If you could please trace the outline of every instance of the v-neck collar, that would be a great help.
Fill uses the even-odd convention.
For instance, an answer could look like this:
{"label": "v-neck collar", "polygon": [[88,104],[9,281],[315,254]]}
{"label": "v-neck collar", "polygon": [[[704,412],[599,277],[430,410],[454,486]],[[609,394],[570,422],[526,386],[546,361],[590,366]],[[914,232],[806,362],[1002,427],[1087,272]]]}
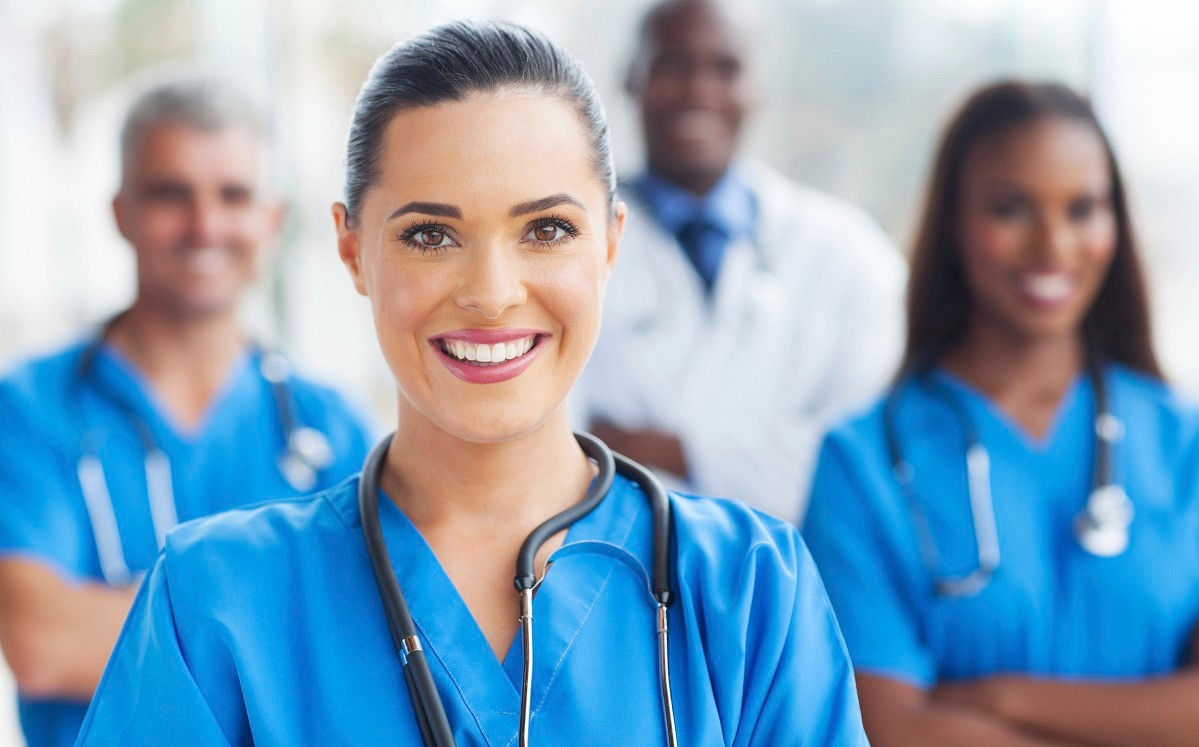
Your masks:
{"label": "v-neck collar", "polygon": [[974,420],[974,427],[981,429],[990,423],[1018,443],[1028,452],[1040,455],[1049,454],[1061,436],[1064,425],[1081,402],[1084,389],[1087,396],[1091,396],[1089,381],[1085,371],[1077,374],[1056,406],[1050,425],[1042,437],[1036,437],[1021,425],[988,396],[979,389],[939,365],[931,371],[932,385],[944,387],[965,404]]}
{"label": "v-neck collar", "polygon": [[193,444],[201,442],[219,420],[236,394],[250,384],[254,377],[248,375],[248,370],[254,361],[256,354],[247,346],[232,365],[196,425],[190,428],[184,426],[174,418],[143,373],[125,355],[105,342],[98,349],[92,376],[103,377],[102,385],[109,388],[108,396],[119,396],[123,405],[132,408],[156,434],[163,434],[178,443]]}
{"label": "v-neck collar", "polygon": [[[427,542],[402,511],[380,491],[380,520],[392,565],[428,655],[440,662],[471,718],[491,745],[510,745],[517,735],[520,704],[519,680],[522,664],[522,642],[519,632],[501,664],[480,628]],[[534,664],[531,706],[534,720],[578,634],[620,563],[614,562],[575,562],[563,560],[547,573],[534,599]],[[618,476],[609,494],[594,511],[571,527],[562,547],[581,541],[600,541],[624,547],[644,564],[646,551],[636,528],[649,520],[639,489]]]}

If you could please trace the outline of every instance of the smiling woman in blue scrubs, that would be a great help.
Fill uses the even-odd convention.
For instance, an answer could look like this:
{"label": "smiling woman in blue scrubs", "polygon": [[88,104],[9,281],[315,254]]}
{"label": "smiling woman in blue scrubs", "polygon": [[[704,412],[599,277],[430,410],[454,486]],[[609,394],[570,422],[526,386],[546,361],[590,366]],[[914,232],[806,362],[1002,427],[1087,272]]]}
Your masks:
{"label": "smiling woman in blue scrubs", "polygon": [[[605,284],[616,260],[626,209],[616,200],[606,121],[593,86],[576,61],[539,33],[505,23],[461,23],[442,26],[396,46],[377,62],[358,99],[347,140],[347,201],[334,207],[341,255],[358,290],[371,300],[378,340],[399,387],[399,426],[382,463],[378,516],[387,549],[382,577],[395,576],[413,618],[418,643],[458,744],[514,745],[520,724],[522,653],[514,564],[521,542],[539,524],[580,502],[597,472],[572,435],[565,401],[597,338]],[[143,587],[85,724],[82,745],[154,743],[184,735],[190,744],[417,744],[422,739],[363,539],[357,480],[322,494],[191,523],[175,531]],[[819,578],[794,528],[733,502],[671,494],[675,602],[668,608],[670,676],[679,744],[856,745],[865,743],[849,663]],[[647,587],[653,518],[643,489],[621,476],[596,509],[542,546],[536,568],[556,553],[535,597],[530,737],[533,744],[662,744],[667,739],[658,665],[658,618]]]}
{"label": "smiling woman in blue scrubs", "polygon": [[360,466],[368,440],[361,419],[338,393],[290,372],[285,360],[249,345],[237,319],[239,304],[276,238],[282,208],[262,190],[263,134],[254,104],[222,81],[196,77],[162,81],[144,92],[130,109],[123,132],[121,187],[112,205],[119,229],[133,249],[137,267],[137,295],[131,307],[99,331],[57,352],[19,364],[0,380],[0,644],[18,682],[21,724],[30,747],[74,744],[87,707],[132,602],[136,583],[158,555],[166,531],[175,523],[254,501],[289,497],[337,484]]}
{"label": "smiling woman in blue scrubs", "polygon": [[1086,101],[1061,86],[1007,83],[981,90],[963,107],[943,140],[913,261],[905,372],[884,402],[827,437],[803,531],[829,588],[855,667],[866,727],[875,745],[1199,745],[1199,672],[1193,640],[1199,605],[1199,411],[1181,402],[1162,380],[1150,343],[1146,295],[1137,261],[1122,182],[1107,141]]}

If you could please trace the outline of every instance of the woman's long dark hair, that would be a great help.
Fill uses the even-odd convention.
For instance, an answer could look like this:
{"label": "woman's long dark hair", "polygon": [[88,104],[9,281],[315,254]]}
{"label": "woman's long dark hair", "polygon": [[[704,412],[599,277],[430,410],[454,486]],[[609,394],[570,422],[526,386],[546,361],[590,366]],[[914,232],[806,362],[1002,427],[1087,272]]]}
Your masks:
{"label": "woman's long dark hair", "polygon": [[1132,230],[1123,181],[1110,143],[1087,100],[1064,85],[1008,81],[990,85],[976,92],[952,120],[940,145],[914,249],[907,298],[907,338],[901,376],[934,364],[939,357],[963,338],[973,309],[971,296],[964,274],[955,230],[964,164],[969,152],[981,141],[1038,120],[1054,117],[1080,122],[1094,128],[1107,153],[1111,182],[1111,199],[1116,220],[1116,246],[1107,276],[1082,325],[1084,343],[1091,354],[1119,363],[1159,379],[1163,378],[1152,345],[1147,292]]}

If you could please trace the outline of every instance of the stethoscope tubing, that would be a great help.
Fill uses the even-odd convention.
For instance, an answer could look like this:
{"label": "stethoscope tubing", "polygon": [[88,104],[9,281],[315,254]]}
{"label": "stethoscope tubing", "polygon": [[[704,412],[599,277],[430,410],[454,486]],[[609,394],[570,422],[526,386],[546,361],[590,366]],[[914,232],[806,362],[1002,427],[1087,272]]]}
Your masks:
{"label": "stethoscope tubing", "polygon": [[[991,492],[989,455],[964,404],[949,392],[941,397],[953,412],[963,430],[966,444],[967,480],[972,526],[977,548],[977,566],[965,576],[945,577],[939,574],[940,562],[932,532],[913,483],[915,470],[904,457],[899,441],[897,419],[899,392],[902,384],[896,384],[883,403],[883,427],[885,444],[893,475],[904,497],[917,539],[923,563],[933,577],[933,589],[938,596],[965,596],[973,594],[985,587],[1000,564],[1000,547]],[[1119,420],[1110,412],[1107,388],[1101,363],[1092,356],[1088,360],[1087,371],[1095,397],[1095,452],[1092,485],[1087,506],[1079,516],[1090,517],[1091,497],[1100,489],[1113,485],[1113,452],[1115,438],[1111,432],[1120,428]]]}
{"label": "stethoscope tubing", "polygon": [[[597,463],[598,472],[582,501],[539,525],[521,544],[513,583],[519,594],[522,649],[521,709],[517,744],[528,747],[533,663],[533,593],[539,582],[534,572],[535,555],[546,540],[591,513],[610,492],[616,473],[638,484],[651,503],[653,518],[653,562],[651,590],[656,606],[656,632],[659,654],[659,675],[667,744],[677,747],[677,732],[669,679],[669,647],[667,610],[674,598],[672,582],[673,527],[668,493],[655,476],[640,464],[614,453],[591,434],[575,433],[582,451]],[[455,744],[444,708],[417,636],[417,631],[390,560],[380,523],[378,500],[380,478],[394,434],[384,438],[369,454],[360,477],[358,499],[366,548],[393,641],[404,672],[406,685],[423,744],[438,747],[449,747]]]}
{"label": "stethoscope tubing", "polygon": [[441,700],[437,693],[427,663],[419,646],[416,628],[392,567],[380,524],[378,504],[378,477],[385,465],[386,459],[394,434],[389,434],[370,453],[364,466],[359,497],[361,518],[366,547],[395,648],[401,660],[407,687],[424,744],[439,747],[449,747],[455,744]]}
{"label": "stethoscope tubing", "polygon": [[[178,511],[173,488],[172,468],[169,459],[157,440],[150,425],[135,410],[130,403],[93,374],[107,332],[119,317],[115,317],[103,325],[93,341],[83,350],[76,368],[76,381],[79,389],[88,384],[119,409],[138,434],[143,450],[147,497],[158,550],[164,546],[167,532],[178,523]],[[101,460],[85,435],[76,471],[100,560],[101,574],[108,585],[122,586],[135,580],[125,560],[124,550],[116,520],[115,509]],[[253,352],[260,357],[260,372],[271,388],[282,427],[287,455],[305,464],[314,476],[328,464],[308,464],[311,460],[296,450],[293,437],[299,430],[307,430],[300,424],[290,386],[288,364],[281,355],[263,350],[254,344]]]}

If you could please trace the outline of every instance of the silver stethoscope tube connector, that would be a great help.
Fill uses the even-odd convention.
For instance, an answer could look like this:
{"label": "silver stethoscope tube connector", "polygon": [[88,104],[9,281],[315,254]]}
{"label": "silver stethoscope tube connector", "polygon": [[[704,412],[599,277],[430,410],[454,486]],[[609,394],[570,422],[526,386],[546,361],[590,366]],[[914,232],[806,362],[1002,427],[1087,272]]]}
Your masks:
{"label": "silver stethoscope tube connector", "polygon": [[532,608],[533,588],[520,590],[520,620],[522,635],[522,662],[521,708],[519,730],[519,747],[529,747],[529,731],[531,716],[531,697],[533,666],[533,613]]}
{"label": "silver stethoscope tube connector", "polygon": [[667,744],[671,747],[677,747],[677,738],[675,718],[670,684],[669,649],[669,631],[667,609],[666,605],[658,603],[657,610],[660,676]]}

